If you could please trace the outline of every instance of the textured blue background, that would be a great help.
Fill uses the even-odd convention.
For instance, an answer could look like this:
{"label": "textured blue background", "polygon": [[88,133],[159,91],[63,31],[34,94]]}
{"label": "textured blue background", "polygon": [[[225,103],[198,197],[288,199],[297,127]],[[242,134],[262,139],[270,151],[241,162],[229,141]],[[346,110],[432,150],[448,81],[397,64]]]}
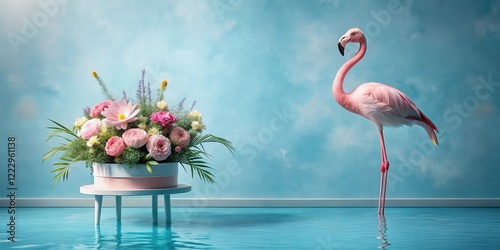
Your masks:
{"label": "textured blue background", "polygon": [[[371,122],[340,108],[331,95],[331,83],[338,69],[348,59],[339,55],[336,43],[349,27],[359,27],[365,31],[368,41],[368,51],[364,59],[347,75],[345,87],[348,92],[363,82],[376,81],[392,85],[408,94],[435,123],[441,131],[439,148],[433,146],[421,127],[385,129],[388,156],[391,163],[388,197],[500,197],[499,111],[500,99],[500,1],[351,1],[329,0],[306,1],[230,0],[182,1],[12,1],[0,0],[0,70],[2,119],[1,128],[0,190],[6,190],[7,169],[6,148],[8,136],[17,138],[17,177],[18,197],[82,197],[78,191],[79,186],[93,181],[82,165],[75,166],[70,174],[70,181],[52,187],[50,164],[41,164],[42,156],[56,142],[44,143],[50,117],[70,126],[84,107],[93,105],[104,98],[90,72],[96,70],[117,96],[124,90],[132,97],[142,69],[146,69],[148,81],[155,85],[165,78],[169,80],[166,97],[171,106],[186,96],[189,103],[196,100],[209,132],[230,139],[238,149],[235,157],[217,147],[211,147],[214,157],[213,165],[219,178],[217,185],[207,185],[182,174],[181,181],[192,183],[194,191],[184,197],[325,197],[377,197],[380,159],[378,135]],[[358,50],[355,44],[346,47],[346,58],[351,56]]]}

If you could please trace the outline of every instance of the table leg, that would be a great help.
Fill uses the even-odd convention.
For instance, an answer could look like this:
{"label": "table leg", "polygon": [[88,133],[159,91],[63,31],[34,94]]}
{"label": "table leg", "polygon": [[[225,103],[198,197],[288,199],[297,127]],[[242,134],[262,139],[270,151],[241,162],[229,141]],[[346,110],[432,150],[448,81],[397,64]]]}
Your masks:
{"label": "table leg", "polygon": [[166,221],[166,225],[171,225],[171,204],[170,195],[164,195],[164,203],[165,213]]}
{"label": "table leg", "polygon": [[102,206],[103,195],[95,195],[95,225],[99,225],[100,223],[101,212]]}
{"label": "table leg", "polygon": [[122,196],[115,196],[116,204],[115,203],[116,211],[116,219],[119,224],[121,221],[121,214],[122,200]]}
{"label": "table leg", "polygon": [[153,224],[156,225],[158,224],[158,195],[152,195],[152,208]]}

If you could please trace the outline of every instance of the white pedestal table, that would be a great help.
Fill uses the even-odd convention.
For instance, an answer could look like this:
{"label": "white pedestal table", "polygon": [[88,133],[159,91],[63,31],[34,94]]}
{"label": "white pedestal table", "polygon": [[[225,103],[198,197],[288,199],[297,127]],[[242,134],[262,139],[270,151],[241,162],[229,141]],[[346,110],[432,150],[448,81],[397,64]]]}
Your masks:
{"label": "white pedestal table", "polygon": [[95,196],[95,225],[99,225],[100,221],[102,206],[103,195],[111,196],[115,196],[116,206],[116,216],[117,222],[121,222],[121,216],[122,196],[133,196],[152,195],[152,217],[154,226],[158,224],[158,195],[164,195],[165,216],[167,225],[171,225],[171,206],[170,195],[172,194],[185,193],[191,191],[191,185],[187,184],[180,184],[176,187],[157,189],[98,189],[93,186],[95,185],[86,185],[80,187],[80,193],[84,194],[93,195]]}

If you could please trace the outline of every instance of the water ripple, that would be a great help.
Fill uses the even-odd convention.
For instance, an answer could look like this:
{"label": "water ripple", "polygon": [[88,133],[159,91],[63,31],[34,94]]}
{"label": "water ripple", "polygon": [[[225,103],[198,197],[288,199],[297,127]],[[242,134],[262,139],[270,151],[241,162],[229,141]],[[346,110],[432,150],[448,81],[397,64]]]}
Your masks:
{"label": "water ripple", "polygon": [[370,208],[184,208],[174,208],[172,216],[174,221],[171,227],[165,226],[164,217],[159,216],[160,226],[152,226],[150,210],[142,208],[124,208],[122,212],[122,223],[116,223],[113,208],[103,208],[100,227],[93,227],[93,208],[18,208],[16,242],[0,241],[0,249],[320,249],[496,249],[500,249],[500,209],[496,208],[387,208],[385,217],[377,217],[376,209]]}

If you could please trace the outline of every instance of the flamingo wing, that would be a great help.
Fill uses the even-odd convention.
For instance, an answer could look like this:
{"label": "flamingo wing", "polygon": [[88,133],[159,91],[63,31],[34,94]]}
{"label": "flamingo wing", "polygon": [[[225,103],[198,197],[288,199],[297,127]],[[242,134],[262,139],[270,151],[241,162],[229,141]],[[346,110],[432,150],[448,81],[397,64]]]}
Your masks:
{"label": "flamingo wing", "polygon": [[361,115],[373,121],[378,126],[397,126],[406,125],[410,126],[416,124],[424,127],[429,135],[430,139],[437,145],[437,139],[435,132],[439,132],[435,125],[416,105],[407,95],[395,88],[384,84],[370,82],[360,85],[356,90],[351,93],[351,96],[358,105],[356,111]]}

